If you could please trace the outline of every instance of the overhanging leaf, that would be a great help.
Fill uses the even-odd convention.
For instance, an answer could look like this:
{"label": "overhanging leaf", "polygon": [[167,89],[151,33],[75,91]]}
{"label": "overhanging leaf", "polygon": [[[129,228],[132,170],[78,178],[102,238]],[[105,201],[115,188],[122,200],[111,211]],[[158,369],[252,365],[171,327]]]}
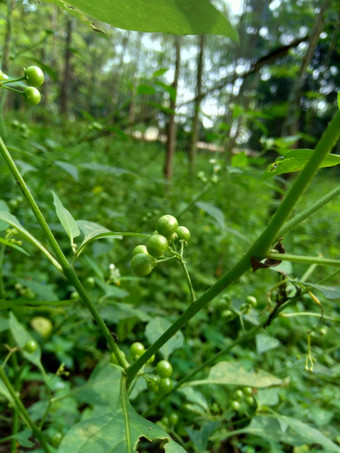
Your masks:
{"label": "overhanging leaf", "polygon": [[80,235],[80,231],[78,225],[76,221],[71,214],[62,204],[56,193],[52,191],[55,206],[57,215],[62,225],[70,240],[71,246],[74,247],[74,238]]}
{"label": "overhanging leaf", "polygon": [[275,338],[267,335],[265,334],[257,334],[256,337],[256,349],[258,354],[261,354],[267,351],[275,348],[279,346],[280,342]]}
{"label": "overhanging leaf", "polygon": [[124,0],[124,2],[117,0],[102,0],[98,3],[91,0],[68,0],[67,3],[62,0],[48,0],[66,9],[70,9],[67,5],[71,5],[78,10],[100,21],[105,22],[122,29],[146,32],[157,32],[181,35],[214,34],[226,36],[238,42],[238,36],[236,31],[225,16],[220,12],[207,0]]}
{"label": "overhanging leaf", "polygon": [[[275,162],[269,165],[269,166],[261,177],[261,180],[265,180],[274,176],[281,175],[281,174],[294,172],[302,170],[310,158],[314,150],[308,149],[297,149],[288,152],[283,156],[278,157]],[[328,154],[325,159],[321,162],[320,168],[329,167],[337,165],[340,163],[340,156],[333,154]]]}
{"label": "overhanging leaf", "polygon": [[[147,324],[145,331],[145,334],[150,344],[153,344],[172,324],[164,318],[156,317]],[[166,360],[173,351],[180,348],[183,344],[184,338],[182,333],[179,330],[174,336],[169,339],[167,343],[163,345],[160,350]]]}
{"label": "overhanging leaf", "polygon": [[34,245],[41,251],[42,251],[47,258],[52,262],[57,269],[61,271],[62,269],[60,265],[56,260],[40,242],[35,238],[23,227],[15,216],[6,211],[2,210],[0,213],[0,220],[10,225],[14,228],[30,242]]}
{"label": "overhanging leaf", "polygon": [[244,369],[241,363],[235,361],[231,362],[223,361],[211,368],[208,378],[190,382],[183,385],[190,385],[190,386],[211,384],[224,385],[248,386],[258,388],[262,388],[280,385],[284,382],[280,379],[262,370],[254,371],[248,371]]}

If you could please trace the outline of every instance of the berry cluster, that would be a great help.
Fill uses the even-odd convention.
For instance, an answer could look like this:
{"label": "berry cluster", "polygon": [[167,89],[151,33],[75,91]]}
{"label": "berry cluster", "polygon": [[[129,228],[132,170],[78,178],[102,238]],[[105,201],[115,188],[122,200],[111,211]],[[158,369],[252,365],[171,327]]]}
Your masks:
{"label": "berry cluster", "polygon": [[145,245],[139,245],[134,248],[131,261],[131,267],[135,274],[142,277],[149,275],[157,264],[159,264],[159,258],[163,257],[167,253],[171,256],[176,257],[178,246],[186,245],[190,238],[190,230],[184,226],[179,226],[176,218],[171,215],[164,215],[159,218],[156,224],[156,230],[148,239]]}
{"label": "berry cluster", "polygon": [[[30,66],[24,70],[24,76],[15,79],[11,79],[5,74],[0,70],[0,87],[19,93],[23,96],[26,103],[30,105],[37,105],[40,103],[41,97],[40,91],[38,89],[44,82],[44,73],[39,67],[35,66]],[[22,91],[14,87],[16,82],[27,81],[25,82],[29,85]]]}

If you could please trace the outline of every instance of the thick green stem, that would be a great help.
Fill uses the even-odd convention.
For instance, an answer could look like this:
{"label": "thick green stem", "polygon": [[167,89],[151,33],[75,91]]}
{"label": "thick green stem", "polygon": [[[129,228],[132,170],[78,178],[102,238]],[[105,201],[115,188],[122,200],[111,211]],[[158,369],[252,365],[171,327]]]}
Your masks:
{"label": "thick green stem", "polygon": [[299,263],[310,264],[315,264],[319,265],[328,266],[340,267],[340,260],[324,258],[322,257],[314,257],[298,255],[287,254],[283,254],[272,252],[267,255],[268,258],[280,261],[287,261]]}
{"label": "thick green stem", "polygon": [[115,355],[119,364],[125,369],[127,365],[127,361],[121,353],[105,323],[97,311],[95,306],[89,297],[86,291],[77,276],[75,272],[62,251],[32,195],[21,174],[1,137],[0,138],[0,151],[9,168],[17,182],[29,204],[51,247],[57,259],[63,270],[65,276],[76,289],[84,303],[92,315],[108,344],[110,349]]}
{"label": "thick green stem", "polygon": [[309,185],[317,171],[322,161],[332,148],[336,142],[340,135],[340,111],[338,111],[333,118],[317,145],[313,154],[289,191],[271,220],[267,227],[242,258],[211,287],[204,293],[192,304],[187,309],[156,341],[142,356],[127,369],[127,377],[128,375],[127,387],[129,388],[132,381],[140,369],[153,354],[155,353],[193,317],[212,300],[233,282],[251,268],[251,257],[261,260],[266,257],[282,226],[290,214],[299,198]]}
{"label": "thick green stem", "polygon": [[31,418],[28,412],[17,395],[15,390],[11,384],[3,368],[0,366],[0,377],[11,396],[14,402],[17,409],[24,420],[30,428],[35,437],[37,438],[45,452],[47,453],[51,453],[50,449],[45,438],[42,433],[35,424]]}

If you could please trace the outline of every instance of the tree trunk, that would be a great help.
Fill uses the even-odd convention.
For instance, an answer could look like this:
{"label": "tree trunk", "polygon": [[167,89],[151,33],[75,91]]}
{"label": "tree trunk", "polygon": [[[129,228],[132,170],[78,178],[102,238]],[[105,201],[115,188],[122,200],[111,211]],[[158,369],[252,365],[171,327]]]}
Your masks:
{"label": "tree trunk", "polygon": [[171,180],[173,173],[173,159],[175,150],[176,142],[176,128],[175,115],[177,92],[178,84],[180,68],[181,48],[181,40],[179,36],[175,36],[175,48],[176,52],[175,71],[174,80],[172,84],[176,94],[170,98],[170,107],[171,111],[168,122],[167,127],[166,157],[164,172],[166,179]]}
{"label": "tree trunk", "polygon": [[65,50],[64,55],[64,66],[63,77],[61,81],[60,92],[60,103],[59,107],[61,115],[65,116],[68,114],[69,104],[69,95],[71,79],[71,50],[72,28],[72,19],[68,19],[66,26]]}
{"label": "tree trunk", "polygon": [[282,131],[282,135],[285,136],[295,135],[299,131],[300,109],[300,101],[301,99],[303,86],[307,75],[307,70],[315,51],[323,25],[325,13],[329,5],[329,0],[325,0],[316,19],[312,33],[310,37],[307,50],[302,62],[298,77],[294,81],[292,89],[290,92],[288,100],[288,110],[285,123],[283,124]]}
{"label": "tree trunk", "polygon": [[189,155],[189,163],[190,173],[193,174],[195,166],[197,143],[199,132],[199,125],[198,123],[202,92],[202,82],[203,64],[204,50],[205,36],[201,35],[199,42],[199,51],[197,61],[197,68],[196,91],[196,97],[194,105],[194,114],[192,120],[192,127],[190,140]]}

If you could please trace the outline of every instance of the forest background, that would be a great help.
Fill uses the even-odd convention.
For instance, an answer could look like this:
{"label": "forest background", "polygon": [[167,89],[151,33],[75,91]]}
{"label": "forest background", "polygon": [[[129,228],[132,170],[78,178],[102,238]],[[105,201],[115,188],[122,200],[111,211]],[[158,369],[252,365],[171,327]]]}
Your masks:
{"label": "forest background", "polygon": [[[226,36],[208,33],[192,35],[123,30],[50,3],[6,0],[0,2],[1,70],[9,78],[20,78],[28,66],[39,66],[45,74],[40,106],[27,106],[20,94],[1,89],[1,134],[54,234],[122,352],[130,363],[140,358],[133,346],[138,343],[149,349],[189,306],[216,285],[259,236],[292,187],[338,107],[340,80],[340,0],[248,0],[232,5],[227,1],[212,2],[234,27],[226,25]],[[161,429],[161,443],[149,442],[147,428],[141,421],[135,441],[139,452],[179,451],[198,452],[295,452],[339,451],[339,272],[339,169],[339,141],[311,185],[294,209],[293,216],[305,212],[305,216],[283,228],[284,239],[275,243],[276,252],[287,253],[278,266],[256,264],[228,287],[228,292],[219,294],[156,353],[156,362],[169,361],[174,371],[166,389],[158,368],[147,361],[129,396],[135,410]],[[0,240],[0,329],[3,382],[0,386],[0,452],[34,451],[86,452],[80,444],[82,424],[91,419],[101,434],[87,451],[108,452],[113,441],[98,420],[116,408],[120,392],[117,357],[113,358],[76,285],[58,273],[22,232],[27,229],[45,245],[49,236],[40,230],[7,166],[1,161]],[[191,241],[184,241],[178,251],[185,252],[184,268],[173,261],[159,262],[150,276],[135,276],[131,267],[131,251],[154,231],[157,219],[166,213],[175,216],[191,230]],[[29,419],[4,387],[7,375],[26,409]],[[85,239],[75,246],[75,218]],[[24,346],[32,339],[39,347],[31,356]],[[125,430],[118,438],[129,444]],[[18,218],[10,224],[6,211]],[[21,91],[24,81],[12,85]]]}

